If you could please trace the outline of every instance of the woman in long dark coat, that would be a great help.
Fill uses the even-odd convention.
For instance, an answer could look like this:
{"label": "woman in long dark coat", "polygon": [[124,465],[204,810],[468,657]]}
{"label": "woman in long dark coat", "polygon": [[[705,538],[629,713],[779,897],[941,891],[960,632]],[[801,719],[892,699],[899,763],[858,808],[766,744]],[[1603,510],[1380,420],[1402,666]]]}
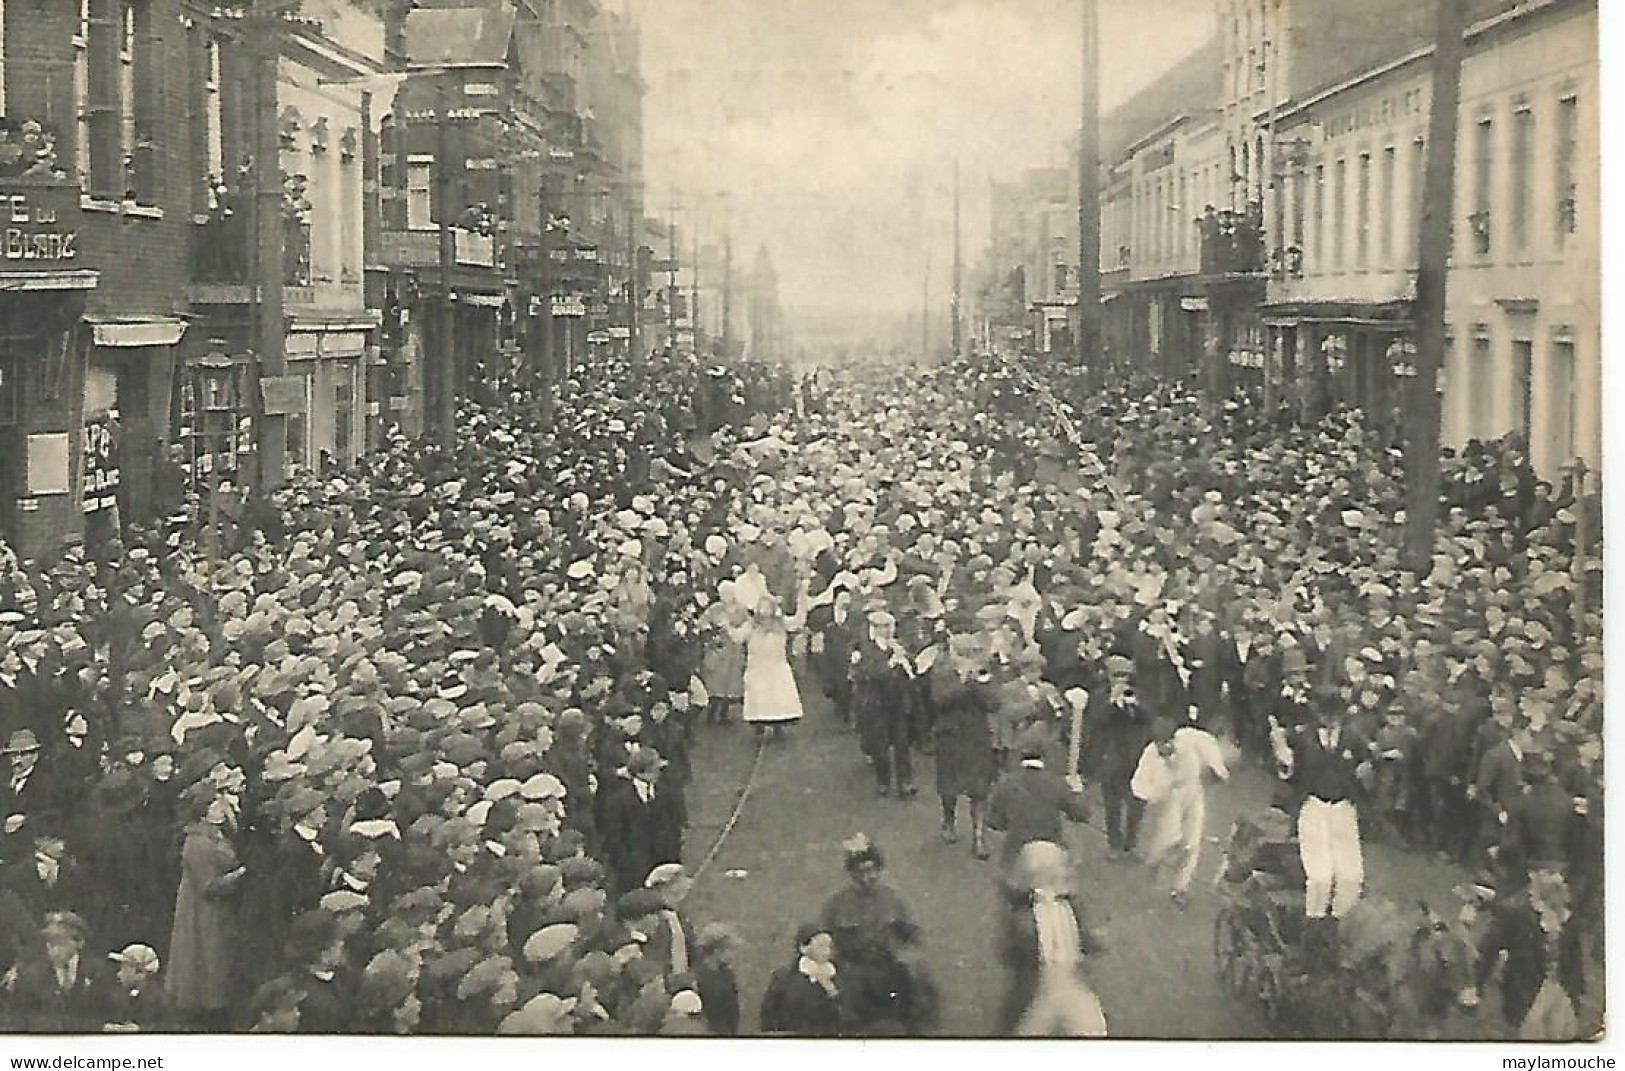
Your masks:
{"label": "woman in long dark coat", "polygon": [[188,828],[182,851],[182,877],[177,899],[174,928],[168,959],[167,994],[176,1013],[206,1027],[221,1028],[235,992],[232,975],[237,936],[236,894],[245,870],[240,866],[229,836],[235,820],[222,801],[214,803],[203,818]]}
{"label": "woman in long dark coat", "polygon": [[951,668],[940,666],[933,669],[930,680],[932,701],[936,708],[936,784],[942,811],[942,839],[951,844],[958,841],[957,814],[959,797],[967,798],[971,824],[973,853],[980,859],[990,854],[986,842],[985,803],[997,772],[993,731],[989,716],[989,707],[981,691],[961,680]]}

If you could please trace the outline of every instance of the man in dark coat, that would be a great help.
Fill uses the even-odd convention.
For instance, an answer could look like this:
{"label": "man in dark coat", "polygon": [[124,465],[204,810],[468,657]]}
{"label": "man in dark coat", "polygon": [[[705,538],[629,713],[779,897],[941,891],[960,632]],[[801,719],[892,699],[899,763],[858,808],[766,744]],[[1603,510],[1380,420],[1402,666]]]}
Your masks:
{"label": "man in dark coat", "polygon": [[653,748],[641,748],[628,759],[626,766],[628,777],[609,777],[604,803],[600,831],[617,893],[641,888],[647,876],[661,863],[681,862],[682,832],[679,813],[658,787],[663,761]]}
{"label": "man in dark coat", "polygon": [[1478,765],[1475,778],[1469,790],[1469,796],[1478,806],[1477,828],[1478,840],[1476,847],[1481,851],[1499,842],[1502,825],[1514,802],[1522,795],[1524,784],[1523,765],[1525,757],[1521,744],[1512,734],[1506,714],[1497,713],[1495,726],[1483,729],[1488,736],[1488,744]]}
{"label": "man in dark coat", "polygon": [[[1133,794],[1131,784],[1139,759],[1150,739],[1149,727],[1140,707],[1132,702],[1114,703],[1111,686],[1100,681],[1090,696],[1090,708],[1086,724],[1093,727],[1094,776],[1099,781],[1105,813],[1105,822],[1108,845],[1113,858],[1124,858],[1134,852],[1145,804]],[[1126,659],[1122,659],[1124,675],[1131,672]]]}
{"label": "man in dark coat", "polygon": [[912,796],[914,792],[907,695],[909,681],[895,662],[888,643],[896,620],[886,611],[877,611],[869,616],[869,633],[856,640],[852,676],[852,706],[858,729],[861,747],[873,766],[880,795],[885,796],[892,794],[895,775],[898,796]]}
{"label": "man in dark coat", "polygon": [[1036,726],[1023,733],[1015,743],[1020,765],[1005,774],[994,787],[988,805],[988,825],[1005,833],[999,856],[1000,869],[1009,874],[1024,846],[1032,841],[1047,841],[1060,845],[1066,845],[1065,826],[1066,821],[1084,821],[1089,809],[1077,775],[1066,778],[1047,769],[1044,756],[1049,749],[1048,734]]}

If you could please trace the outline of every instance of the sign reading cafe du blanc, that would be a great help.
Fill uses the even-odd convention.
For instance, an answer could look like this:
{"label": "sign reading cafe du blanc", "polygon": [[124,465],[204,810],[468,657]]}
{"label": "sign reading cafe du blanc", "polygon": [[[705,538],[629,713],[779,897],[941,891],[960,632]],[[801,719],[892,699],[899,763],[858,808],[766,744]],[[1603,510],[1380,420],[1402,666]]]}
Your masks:
{"label": "sign reading cafe du blanc", "polygon": [[77,188],[48,186],[30,187],[0,186],[0,226],[4,227],[3,252],[6,262],[35,262],[46,264],[72,262],[79,256],[77,225],[80,213]]}

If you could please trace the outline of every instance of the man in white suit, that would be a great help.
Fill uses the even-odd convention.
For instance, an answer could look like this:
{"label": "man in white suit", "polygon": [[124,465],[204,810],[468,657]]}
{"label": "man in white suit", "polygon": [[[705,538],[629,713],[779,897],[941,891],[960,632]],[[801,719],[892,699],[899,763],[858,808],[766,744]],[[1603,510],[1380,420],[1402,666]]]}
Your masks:
{"label": "man in white suit", "polygon": [[1168,881],[1172,900],[1183,908],[1196,869],[1205,832],[1205,787],[1208,774],[1227,781],[1229,772],[1217,739],[1206,731],[1189,725],[1181,727],[1164,717],[1153,728],[1152,740],[1142,753],[1131,784],[1134,795],[1147,802],[1150,837],[1146,844],[1146,860]]}

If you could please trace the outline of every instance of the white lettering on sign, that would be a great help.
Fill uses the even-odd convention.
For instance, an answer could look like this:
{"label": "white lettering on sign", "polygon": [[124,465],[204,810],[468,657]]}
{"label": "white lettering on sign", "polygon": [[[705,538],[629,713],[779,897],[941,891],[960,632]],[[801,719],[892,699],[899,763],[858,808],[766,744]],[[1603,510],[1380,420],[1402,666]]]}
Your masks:
{"label": "white lettering on sign", "polygon": [[76,233],[30,233],[16,227],[6,228],[4,239],[4,255],[7,260],[67,260],[76,258]]}
{"label": "white lettering on sign", "polygon": [[26,195],[16,194],[7,198],[9,209],[9,222],[20,224],[30,223],[41,224],[55,223],[57,219],[56,211],[52,208],[37,206],[30,208]]}

